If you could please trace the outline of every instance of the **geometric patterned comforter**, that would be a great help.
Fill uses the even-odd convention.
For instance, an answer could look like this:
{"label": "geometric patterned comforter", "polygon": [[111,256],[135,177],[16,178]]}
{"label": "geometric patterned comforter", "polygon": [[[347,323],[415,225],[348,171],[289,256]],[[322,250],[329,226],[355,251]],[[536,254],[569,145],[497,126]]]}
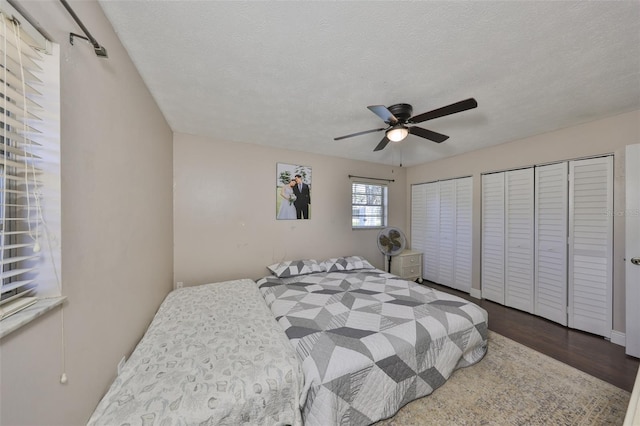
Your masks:
{"label": "geometric patterned comforter", "polygon": [[455,369],[477,363],[487,351],[487,312],[471,302],[397,277],[377,269],[363,269],[345,272],[324,272],[287,278],[265,277],[257,282],[263,296],[300,357],[305,377],[302,399],[304,425],[366,425],[392,416],[408,402],[431,393],[448,379]]}
{"label": "geometric patterned comforter", "polygon": [[297,355],[266,305],[254,281],[245,279],[178,289],[168,294],[143,337],[107,393],[100,402],[88,423],[92,425],[118,426],[123,425],[165,426],[190,425],[301,425],[300,396],[304,379]]}

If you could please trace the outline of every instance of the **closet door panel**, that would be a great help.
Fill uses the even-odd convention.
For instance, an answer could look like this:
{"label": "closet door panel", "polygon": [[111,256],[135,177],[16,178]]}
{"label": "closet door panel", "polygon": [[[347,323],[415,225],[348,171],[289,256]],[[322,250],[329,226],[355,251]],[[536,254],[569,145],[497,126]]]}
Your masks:
{"label": "closet door panel", "polygon": [[504,249],[505,227],[504,204],[505,200],[504,187],[504,173],[496,173],[482,176],[482,227],[481,292],[483,298],[494,301],[501,304],[505,304],[504,292],[505,288],[504,273]]}
{"label": "closet door panel", "polygon": [[411,226],[411,240],[412,248],[423,252],[423,278],[444,285],[469,293],[471,289],[472,277],[472,215],[473,211],[472,200],[473,185],[471,176],[430,183],[412,185]]}
{"label": "closet door panel", "polygon": [[[412,185],[411,200],[411,234],[410,236],[412,249],[424,253],[426,249],[427,239],[427,234],[426,211],[427,207],[426,190],[426,184],[419,184],[415,185]],[[425,257],[423,254],[423,264]],[[424,265],[421,270],[425,270]]]}
{"label": "closet door panel", "polygon": [[426,228],[426,237],[423,254],[423,277],[430,281],[438,282],[438,265],[440,256],[439,249],[439,226],[440,219],[439,196],[439,182],[425,184],[426,208],[426,216],[425,220]]}
{"label": "closet door panel", "polygon": [[455,208],[455,253],[454,255],[455,263],[453,287],[470,294],[472,283],[472,198],[473,182],[471,177],[456,179]]}
{"label": "closet door panel", "polygon": [[456,205],[455,196],[455,180],[439,181],[440,212],[439,243],[438,283],[452,287],[454,282],[455,252],[455,220],[456,214],[455,209]]}
{"label": "closet door panel", "polygon": [[535,290],[534,297],[535,303],[534,310],[535,314],[566,326],[567,322],[567,260],[568,212],[568,162],[536,167],[535,172],[535,227],[536,231],[535,240]]}
{"label": "closet door panel", "polygon": [[532,168],[506,172],[505,183],[505,305],[532,313],[534,304],[533,299],[534,243],[534,172]]}
{"label": "closet door panel", "polygon": [[606,337],[610,337],[612,324],[612,252],[613,230],[613,157],[573,161],[569,163],[570,180],[569,189],[569,326]]}

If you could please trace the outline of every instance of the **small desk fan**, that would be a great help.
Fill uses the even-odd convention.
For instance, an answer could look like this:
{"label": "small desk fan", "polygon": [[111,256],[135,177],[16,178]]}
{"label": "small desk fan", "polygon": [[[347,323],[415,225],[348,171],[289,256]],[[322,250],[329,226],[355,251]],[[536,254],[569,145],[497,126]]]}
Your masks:
{"label": "small desk fan", "polygon": [[377,243],[379,250],[388,258],[388,272],[391,272],[391,261],[392,257],[402,253],[406,246],[406,239],[401,230],[395,227],[386,227],[379,232],[377,239]]}

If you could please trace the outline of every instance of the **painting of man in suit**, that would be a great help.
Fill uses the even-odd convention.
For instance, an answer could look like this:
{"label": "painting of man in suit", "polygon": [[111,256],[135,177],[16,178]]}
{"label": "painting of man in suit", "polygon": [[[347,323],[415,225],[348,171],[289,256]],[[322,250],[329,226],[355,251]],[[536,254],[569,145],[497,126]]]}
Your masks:
{"label": "painting of man in suit", "polygon": [[311,167],[306,166],[278,163],[277,165],[276,188],[276,212],[277,210],[276,218],[280,220],[285,219],[310,219],[311,211]]}
{"label": "painting of man in suit", "polygon": [[311,203],[310,188],[307,184],[303,182],[301,174],[296,174],[295,177],[296,184],[293,188],[293,192],[296,197],[294,204],[296,208],[296,213],[297,219],[309,219],[309,206]]}

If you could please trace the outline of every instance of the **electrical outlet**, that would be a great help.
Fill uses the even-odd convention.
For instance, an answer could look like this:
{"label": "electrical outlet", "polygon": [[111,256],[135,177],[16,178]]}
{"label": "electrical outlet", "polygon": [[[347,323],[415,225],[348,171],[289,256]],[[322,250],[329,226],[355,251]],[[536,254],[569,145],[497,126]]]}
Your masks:
{"label": "electrical outlet", "polygon": [[118,362],[117,369],[117,373],[119,376],[126,362],[126,356],[123,356],[119,363]]}
{"label": "electrical outlet", "polygon": [[184,284],[184,283],[180,281],[181,282],[177,282],[176,284],[176,288],[183,288]]}

